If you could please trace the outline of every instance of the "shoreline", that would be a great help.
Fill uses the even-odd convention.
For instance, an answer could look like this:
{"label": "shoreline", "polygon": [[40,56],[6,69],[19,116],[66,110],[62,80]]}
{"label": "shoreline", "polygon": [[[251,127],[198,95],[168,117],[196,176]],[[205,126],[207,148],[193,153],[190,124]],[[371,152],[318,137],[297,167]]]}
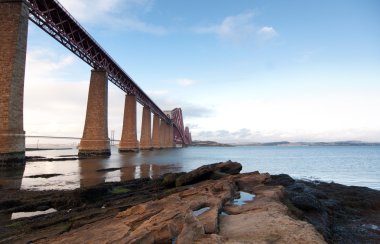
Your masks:
{"label": "shoreline", "polygon": [[[169,173],[157,179],[140,179],[124,182],[105,183],[92,187],[61,191],[31,191],[1,190],[0,205],[0,214],[8,218],[3,217],[0,226],[0,243],[19,240],[25,241],[36,240],[47,237],[52,238],[57,238],[63,233],[70,233],[85,225],[96,223],[105,219],[112,219],[121,212],[143,203],[155,201],[183,192],[200,184],[205,184],[209,181],[218,182],[231,177],[229,173],[214,169],[210,171],[210,166],[204,166],[188,173]],[[283,195],[280,202],[289,208],[290,215],[300,221],[310,222],[318,232],[322,234],[328,242],[339,242],[339,238],[362,241],[380,241],[380,191],[364,187],[346,186],[334,183],[314,182],[293,179],[287,175],[271,175],[267,174],[269,179],[259,184],[265,187],[280,187]],[[12,213],[19,212],[44,211],[53,208],[58,212],[33,217],[10,220]],[[244,177],[255,173],[244,173],[236,174],[237,167],[234,163],[233,177]],[[186,184],[174,185],[179,177]],[[22,236],[19,232],[25,232]]]}

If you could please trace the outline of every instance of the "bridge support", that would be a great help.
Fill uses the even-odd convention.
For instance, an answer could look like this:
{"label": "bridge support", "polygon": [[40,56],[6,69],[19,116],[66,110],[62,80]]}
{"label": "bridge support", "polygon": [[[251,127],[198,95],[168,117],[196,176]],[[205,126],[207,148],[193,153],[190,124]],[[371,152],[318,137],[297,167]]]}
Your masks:
{"label": "bridge support", "polygon": [[174,138],[173,129],[174,131],[173,125],[170,125],[169,134],[169,147],[171,148],[175,147],[174,142]]}
{"label": "bridge support", "polygon": [[137,139],[136,124],[136,99],[135,95],[127,94],[125,100],[125,102],[124,117],[122,135],[121,140],[119,146],[119,152],[138,151],[139,147]]}
{"label": "bridge support", "polygon": [[155,149],[159,149],[160,147],[160,119],[158,115],[154,114],[153,121],[153,131],[152,140],[153,148]]}
{"label": "bridge support", "polygon": [[142,123],[141,131],[140,144],[140,149],[144,150],[148,150],[152,149],[151,127],[151,112],[149,108],[144,106],[143,108]]}
{"label": "bridge support", "polygon": [[170,126],[169,124],[165,124],[165,146],[166,148],[170,148],[170,141],[169,143],[170,139]]}
{"label": "bridge support", "polygon": [[83,135],[79,147],[79,156],[87,157],[98,156],[108,156],[111,154],[110,149],[110,140],[108,136],[107,105],[108,107],[108,92],[107,73],[103,70],[92,70],[91,75],[87,105],[86,117]]}
{"label": "bridge support", "polygon": [[165,120],[164,122],[161,118],[160,129],[160,148],[166,148],[165,142],[166,138],[166,125]]}
{"label": "bridge support", "polygon": [[24,1],[20,0],[9,1],[5,0],[0,0],[0,93],[0,166],[16,166],[25,163],[25,133],[23,127],[23,99],[24,87],[25,65],[27,41],[28,23],[28,17],[29,11]]}

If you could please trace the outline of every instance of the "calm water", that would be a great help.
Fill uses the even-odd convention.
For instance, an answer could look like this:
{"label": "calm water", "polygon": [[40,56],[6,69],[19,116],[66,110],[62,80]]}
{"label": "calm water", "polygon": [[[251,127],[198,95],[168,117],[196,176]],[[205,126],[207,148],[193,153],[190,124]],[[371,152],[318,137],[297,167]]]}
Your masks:
{"label": "calm water", "polygon": [[[71,189],[98,184],[104,182],[127,180],[142,177],[156,177],[167,172],[188,171],[205,164],[231,160],[239,162],[243,165],[243,172],[255,171],[266,172],[273,174],[285,173],[294,177],[314,180],[331,181],[348,185],[365,186],[380,190],[380,146],[332,146],[324,147],[319,147],[205,147],[192,147],[181,149],[172,149],[152,151],[144,151],[137,153],[118,153],[116,147],[112,148],[112,154],[111,158],[47,162],[28,162],[24,169],[0,172],[0,188],[17,188],[35,190],[58,189]],[[39,151],[27,152],[28,156],[58,157],[62,155],[77,155],[77,149],[65,150]],[[30,176],[42,174],[53,174],[61,174],[61,175],[49,178],[30,178]],[[103,171],[111,168],[117,168],[110,171]]]}

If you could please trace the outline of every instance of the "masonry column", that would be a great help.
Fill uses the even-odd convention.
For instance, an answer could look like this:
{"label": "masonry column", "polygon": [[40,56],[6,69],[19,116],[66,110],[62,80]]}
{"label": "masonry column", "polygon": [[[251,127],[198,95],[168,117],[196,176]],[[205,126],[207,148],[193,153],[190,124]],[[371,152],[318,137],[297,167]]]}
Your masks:
{"label": "masonry column", "polygon": [[147,150],[153,149],[152,148],[151,128],[151,112],[149,108],[150,107],[143,107],[142,124],[141,130],[140,145],[140,149]]}
{"label": "masonry column", "polygon": [[25,134],[23,126],[23,104],[24,82],[28,24],[28,9],[24,1],[20,0],[9,1],[5,0],[0,0],[0,166],[13,166],[25,163]]}
{"label": "masonry column", "polygon": [[119,152],[138,151],[139,149],[137,138],[136,123],[136,99],[135,95],[129,94],[127,94],[125,100],[124,119],[123,124],[123,128],[121,140],[119,146]]}
{"label": "masonry column", "polygon": [[169,148],[169,125],[165,123],[165,148]]}
{"label": "masonry column", "polygon": [[103,70],[92,70],[91,73],[87,106],[86,117],[83,135],[79,147],[79,156],[89,157],[96,156],[108,156],[111,154],[110,149],[110,140],[108,136],[108,123],[107,119],[108,101],[108,90],[107,73]]}
{"label": "masonry column", "polygon": [[153,148],[155,149],[159,149],[160,147],[160,119],[158,115],[154,114],[153,121],[153,131],[152,140]]}
{"label": "masonry column", "polygon": [[171,148],[175,147],[174,144],[174,136],[173,132],[174,128],[173,129],[173,125],[174,124],[170,125],[169,138],[169,144]]}
{"label": "masonry column", "polygon": [[161,150],[163,148],[165,148],[165,120],[164,122],[161,118],[160,123],[160,146]]}

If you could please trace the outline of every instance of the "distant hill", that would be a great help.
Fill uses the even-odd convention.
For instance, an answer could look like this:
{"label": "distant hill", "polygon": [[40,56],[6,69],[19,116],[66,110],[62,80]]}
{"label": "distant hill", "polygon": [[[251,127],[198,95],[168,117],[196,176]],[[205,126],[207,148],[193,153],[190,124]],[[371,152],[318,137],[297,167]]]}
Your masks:
{"label": "distant hill", "polygon": [[358,141],[347,141],[327,142],[295,142],[281,141],[279,142],[258,143],[250,143],[238,144],[236,145],[247,146],[380,146],[380,143],[373,143]]}
{"label": "distant hill", "polygon": [[213,141],[200,141],[196,140],[192,142],[191,146],[209,147],[232,147],[232,145],[228,144],[220,143]]}

